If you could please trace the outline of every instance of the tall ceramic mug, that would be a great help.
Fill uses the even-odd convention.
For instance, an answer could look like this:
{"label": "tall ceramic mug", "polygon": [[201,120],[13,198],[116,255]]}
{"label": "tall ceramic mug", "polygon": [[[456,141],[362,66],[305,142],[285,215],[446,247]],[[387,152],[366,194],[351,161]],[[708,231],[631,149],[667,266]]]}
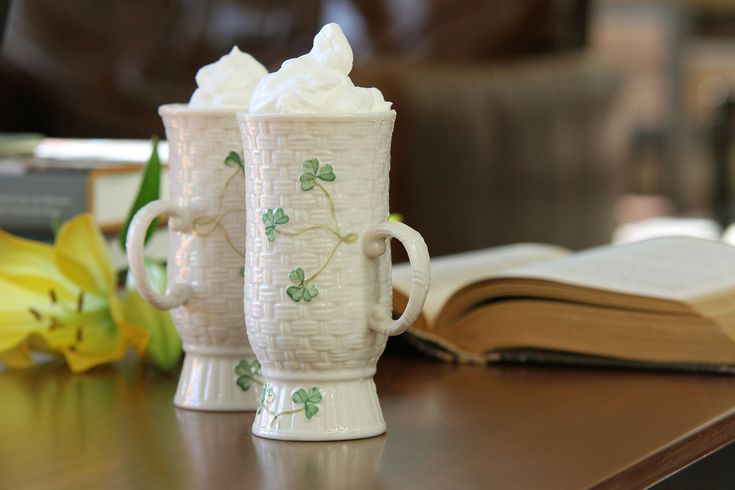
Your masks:
{"label": "tall ceramic mug", "polygon": [[[262,368],[262,391],[252,432],[266,438],[294,440],[327,440],[364,438],[384,433],[385,426],[372,377],[388,336],[403,333],[420,313],[428,291],[430,276],[428,249],[420,235],[406,225],[387,221],[390,153],[395,112],[339,115],[301,114],[238,114],[243,138],[246,181],[246,233],[245,312],[248,336]],[[391,315],[390,236],[399,239],[407,251],[414,270],[409,304],[400,319],[393,321]]]}
{"label": "tall ceramic mug", "polygon": [[[234,111],[193,109],[183,105],[163,105],[159,111],[164,123],[169,144],[169,171],[170,199],[151,202],[137,213],[129,229],[127,247],[130,270],[141,294],[154,305],[163,309],[169,309],[182,341],[186,355],[174,401],[177,406],[190,409],[231,411],[255,409],[258,401],[251,380],[258,375],[259,367],[246,338],[243,315],[244,211],[244,170],[242,162],[242,143]],[[151,287],[145,272],[143,249],[146,230],[152,221],[163,213],[169,216],[168,289],[161,295]]]}

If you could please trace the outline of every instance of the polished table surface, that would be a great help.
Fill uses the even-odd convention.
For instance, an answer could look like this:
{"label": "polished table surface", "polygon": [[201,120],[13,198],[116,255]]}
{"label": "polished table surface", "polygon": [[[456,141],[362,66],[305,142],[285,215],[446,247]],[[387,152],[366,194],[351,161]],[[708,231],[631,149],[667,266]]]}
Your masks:
{"label": "polished table surface", "polygon": [[250,435],[253,414],[185,411],[172,406],[177,374],[162,374],[132,363],[98,369],[83,375],[70,375],[61,364],[42,365],[29,370],[0,372],[0,488],[59,488],[80,489],[111,488],[312,489],[583,488],[599,485],[614,488],[635,488],[650,484],[735,439],[735,377],[528,366],[469,366],[445,364],[427,359],[390,357],[380,361],[376,380],[388,429],[386,435],[360,441],[299,443],[266,440]]}

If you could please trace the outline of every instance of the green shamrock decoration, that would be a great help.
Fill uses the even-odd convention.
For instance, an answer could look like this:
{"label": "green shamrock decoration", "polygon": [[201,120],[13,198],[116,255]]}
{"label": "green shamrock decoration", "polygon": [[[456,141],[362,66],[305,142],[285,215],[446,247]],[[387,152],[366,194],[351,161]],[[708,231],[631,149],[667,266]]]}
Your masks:
{"label": "green shamrock decoration", "polygon": [[303,269],[298,268],[293,270],[289,273],[289,277],[295,285],[288,287],[286,291],[288,296],[294,301],[298,302],[302,300],[309,302],[314,298],[318,296],[319,292],[317,288],[314,284],[305,284],[305,275]]}
{"label": "green shamrock decoration", "polygon": [[261,391],[261,395],[257,407],[256,414],[260,414],[265,408],[267,410],[266,404],[269,398],[273,396],[273,388],[267,384],[263,384]]}
{"label": "green shamrock decoration", "polygon": [[304,411],[307,419],[310,419],[318,413],[320,408],[317,404],[321,402],[323,397],[321,391],[316,387],[312,387],[307,391],[300,387],[292,396],[292,401],[297,404],[304,404]]}
{"label": "green shamrock decoration", "polygon": [[301,174],[299,178],[302,190],[307,191],[315,187],[317,178],[323,181],[334,181],[336,178],[331,164],[326,164],[320,167],[320,163],[317,158],[313,158],[304,161],[303,164],[304,173]]}
{"label": "green shamrock decoration", "polygon": [[238,153],[234,151],[230,151],[228,155],[224,160],[224,165],[232,167],[239,167],[244,173],[244,168],[243,161],[242,157]]}
{"label": "green shamrock decoration", "polygon": [[262,220],[265,226],[265,233],[269,243],[273,243],[275,240],[275,229],[277,225],[285,224],[289,221],[289,217],[287,216],[282,208],[278,208],[274,211],[273,209],[268,209],[262,216]]}
{"label": "green shamrock decoration", "polygon": [[247,391],[249,389],[253,382],[260,383],[259,376],[261,372],[261,365],[257,359],[255,359],[250,363],[246,360],[242,360],[235,366],[234,371],[238,376],[236,383],[243,391]]}

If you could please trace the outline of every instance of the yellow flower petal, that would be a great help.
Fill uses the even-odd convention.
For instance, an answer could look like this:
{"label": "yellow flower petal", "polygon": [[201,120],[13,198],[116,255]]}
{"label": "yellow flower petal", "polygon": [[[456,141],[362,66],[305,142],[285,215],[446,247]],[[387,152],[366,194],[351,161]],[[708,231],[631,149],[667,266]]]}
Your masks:
{"label": "yellow flower petal", "polygon": [[0,353],[0,361],[7,365],[9,367],[18,369],[30,367],[33,363],[30,349],[27,342],[23,341],[15,347]]}
{"label": "yellow flower petal", "polygon": [[130,322],[130,312],[123,312],[124,308],[123,304],[114,294],[110,299],[110,304],[109,304],[111,315],[115,323],[119,325],[126,340],[134,348],[142,358],[146,350],[149,339],[149,333],[147,329],[143,328],[144,326],[134,321]]}
{"label": "yellow flower petal", "polygon": [[37,309],[32,309],[32,305],[41,301],[48,301],[45,297],[19,287],[7,280],[0,279],[0,353],[16,347],[30,335],[46,328],[46,324],[41,322],[37,318],[40,313]]}
{"label": "yellow flower petal", "polygon": [[43,330],[47,327],[39,322],[35,321],[33,317],[29,312],[15,311],[11,312],[0,312],[0,352],[14,348],[27,339],[32,334]]}
{"label": "yellow flower petal", "polygon": [[109,251],[105,242],[93,221],[92,217],[88,212],[77,216],[63,224],[58,233],[54,251],[56,264],[64,275],[85,291],[93,293],[103,297],[109,295],[115,288],[115,275]]}
{"label": "yellow flower petal", "polygon": [[52,247],[46,244],[14,236],[0,229],[0,277],[9,280],[17,286],[23,287],[44,295],[48,295],[50,290],[54,290],[56,295],[67,297],[72,294],[75,288],[70,281],[61,274],[54,261],[54,255]]}
{"label": "yellow flower petal", "polygon": [[81,341],[73,345],[61,348],[61,352],[64,356],[71,370],[76,373],[85,371],[96,366],[121,360],[125,356],[128,347],[125,341],[122,331],[111,321],[83,326],[83,337]]}

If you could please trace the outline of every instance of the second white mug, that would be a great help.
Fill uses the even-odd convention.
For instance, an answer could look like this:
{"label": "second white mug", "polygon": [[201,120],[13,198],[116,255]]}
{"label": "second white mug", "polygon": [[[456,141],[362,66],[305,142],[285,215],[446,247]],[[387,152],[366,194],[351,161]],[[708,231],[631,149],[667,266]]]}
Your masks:
{"label": "second white mug", "polygon": [[[181,337],[186,355],[174,401],[177,406],[189,409],[235,411],[257,409],[256,383],[260,369],[246,337],[243,314],[244,214],[244,169],[242,159],[242,143],[234,111],[193,109],[185,105],[172,104],[160,107],[170,151],[169,168],[170,199],[151,202],[137,213],[129,228],[127,250],[131,273],[141,294],[156,307],[170,310],[173,320]],[[162,295],[152,288],[146,275],[143,249],[146,231],[155,218],[164,214],[169,216],[168,290]]]}

